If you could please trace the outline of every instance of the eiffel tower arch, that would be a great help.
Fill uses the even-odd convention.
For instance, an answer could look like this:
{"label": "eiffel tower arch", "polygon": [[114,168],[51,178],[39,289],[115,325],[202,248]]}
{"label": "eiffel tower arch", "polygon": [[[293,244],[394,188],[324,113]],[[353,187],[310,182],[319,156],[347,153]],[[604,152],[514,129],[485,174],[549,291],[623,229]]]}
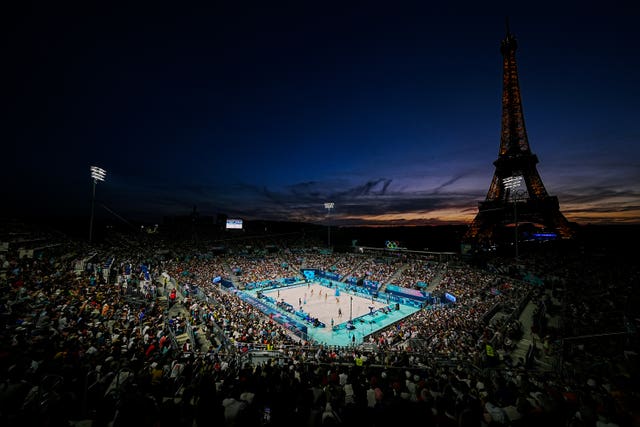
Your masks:
{"label": "eiffel tower arch", "polygon": [[501,53],[503,57],[503,76],[501,138],[498,157],[494,162],[495,172],[485,199],[479,203],[478,213],[463,238],[464,243],[487,244],[510,242],[515,240],[517,253],[517,242],[523,232],[545,232],[550,238],[573,239],[575,231],[569,222],[560,211],[558,198],[548,194],[536,167],[539,160],[530,148],[525,125],[517,68],[516,58],[517,40],[509,30],[508,21],[505,39],[501,43]]}

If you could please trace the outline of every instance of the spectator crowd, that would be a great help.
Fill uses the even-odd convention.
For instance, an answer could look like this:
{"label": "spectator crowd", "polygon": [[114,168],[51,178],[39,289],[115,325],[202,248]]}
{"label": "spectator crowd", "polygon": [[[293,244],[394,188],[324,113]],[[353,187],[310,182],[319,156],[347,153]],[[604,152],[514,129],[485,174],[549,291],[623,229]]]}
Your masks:
{"label": "spectator crowd", "polygon": [[[228,244],[225,252],[215,253],[205,246],[166,241],[155,235],[113,236],[99,244],[90,245],[60,236],[27,230],[17,239],[5,236],[9,243],[1,254],[2,273],[0,359],[0,423],[4,426],[22,425],[70,426],[85,421],[94,426],[158,426],[359,425],[378,426],[419,421],[424,426],[637,426],[640,422],[638,415],[636,306],[633,292],[638,283],[638,266],[624,258],[596,254],[548,250],[515,259],[494,258],[477,268],[458,259],[441,262],[414,254],[382,260],[379,254],[323,253],[313,241],[291,237]],[[368,277],[386,284],[415,288],[425,284],[433,293],[449,293],[458,297],[454,304],[430,304],[397,323],[368,335],[361,343],[343,347],[330,346],[295,335],[212,279],[228,280],[239,290],[254,282],[300,276],[300,268],[313,268],[338,274],[343,279]],[[533,341],[532,354],[517,356],[516,344],[527,336]],[[522,322],[522,307],[534,305],[532,318]],[[558,325],[548,323],[553,314],[563,319]],[[549,366],[539,363],[543,358],[554,361]]]}

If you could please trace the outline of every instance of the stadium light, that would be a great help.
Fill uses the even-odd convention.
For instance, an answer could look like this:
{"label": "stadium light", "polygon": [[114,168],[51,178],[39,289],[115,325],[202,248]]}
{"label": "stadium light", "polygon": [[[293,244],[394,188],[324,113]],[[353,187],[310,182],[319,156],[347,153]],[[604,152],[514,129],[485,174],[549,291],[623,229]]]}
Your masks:
{"label": "stadium light", "polygon": [[[327,209],[327,220],[330,220],[329,219],[329,217],[331,209],[334,209],[335,205],[334,202],[328,202],[324,203],[324,208]],[[330,236],[330,222],[328,221],[328,246],[329,248],[331,247]]]}
{"label": "stadium light", "polygon": [[518,175],[514,176],[504,177],[502,181],[505,188],[511,190],[517,189],[521,187],[523,183],[523,176],[521,175]]}
{"label": "stadium light", "polygon": [[89,242],[92,242],[93,232],[94,209],[95,201],[95,197],[96,185],[98,181],[104,181],[106,177],[106,171],[99,167],[95,166],[91,166],[90,169],[92,181],[92,193],[91,210],[89,232]]}

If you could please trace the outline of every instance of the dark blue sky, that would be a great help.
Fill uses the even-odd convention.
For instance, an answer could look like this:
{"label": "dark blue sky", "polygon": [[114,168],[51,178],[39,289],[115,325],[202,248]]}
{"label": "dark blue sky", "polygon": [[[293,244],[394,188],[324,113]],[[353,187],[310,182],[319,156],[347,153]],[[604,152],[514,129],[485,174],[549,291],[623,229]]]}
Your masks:
{"label": "dark blue sky", "polygon": [[107,170],[107,180],[97,186],[95,198],[125,219],[159,221],[163,216],[189,214],[195,204],[202,215],[226,214],[232,217],[326,222],[325,201],[335,201],[331,224],[430,224],[471,222],[489,187],[500,142],[502,58],[498,47],[505,34],[505,15],[519,43],[517,56],[523,105],[530,146],[539,159],[538,170],[549,193],[559,197],[561,210],[569,220],[585,223],[640,222],[640,38],[638,9],[608,4],[605,11],[583,3],[580,7],[534,12],[528,7],[481,9],[459,3],[457,9],[437,10],[423,2],[303,2],[288,4],[267,2],[213,3],[206,8],[164,7],[116,7],[106,2],[100,7],[25,6],[6,18],[9,35],[2,40],[6,60],[4,132],[8,156],[2,169],[3,195],[9,214],[89,215],[90,191],[89,165],[97,165]]}

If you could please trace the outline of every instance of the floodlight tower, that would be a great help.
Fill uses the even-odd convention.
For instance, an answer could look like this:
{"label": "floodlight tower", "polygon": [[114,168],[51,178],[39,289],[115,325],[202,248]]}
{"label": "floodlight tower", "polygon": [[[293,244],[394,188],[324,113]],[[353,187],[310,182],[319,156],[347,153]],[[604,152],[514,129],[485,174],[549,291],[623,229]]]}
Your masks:
{"label": "floodlight tower", "polygon": [[523,176],[516,176],[514,177],[505,177],[503,180],[503,184],[507,192],[507,197],[511,197],[512,201],[513,201],[514,215],[515,243],[515,257],[518,258],[519,254],[519,242],[518,227],[517,206],[518,202],[524,199],[527,192],[523,188]]}
{"label": "floodlight tower", "polygon": [[334,202],[327,202],[325,203],[324,204],[324,208],[327,209],[328,215],[327,213],[328,227],[328,245],[329,249],[331,247],[330,238],[330,226],[329,217],[331,209],[334,209],[335,205]]}
{"label": "floodlight tower", "polygon": [[106,175],[106,171],[99,167],[95,166],[91,166],[90,169],[92,181],[92,193],[91,210],[90,221],[89,238],[89,242],[92,242],[93,232],[94,209],[95,201],[95,197],[96,185],[98,181],[104,181]]}

